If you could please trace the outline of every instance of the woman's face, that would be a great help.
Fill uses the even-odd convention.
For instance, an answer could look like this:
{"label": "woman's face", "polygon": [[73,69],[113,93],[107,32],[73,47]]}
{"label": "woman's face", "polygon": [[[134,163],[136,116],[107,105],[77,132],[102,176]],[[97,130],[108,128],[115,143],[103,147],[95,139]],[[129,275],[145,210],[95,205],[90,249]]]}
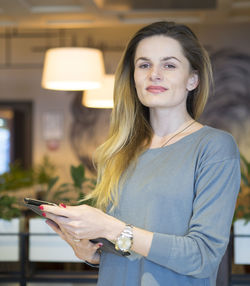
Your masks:
{"label": "woman's face", "polygon": [[157,35],[143,39],[138,45],[136,50],[134,62],[135,66],[134,75],[135,84],[138,97],[142,104],[150,108],[166,108],[168,109],[179,108],[186,111],[186,101],[188,92],[196,88],[198,84],[198,77],[196,73],[191,70],[190,64],[186,57],[184,56],[181,45],[175,39],[162,35]]}

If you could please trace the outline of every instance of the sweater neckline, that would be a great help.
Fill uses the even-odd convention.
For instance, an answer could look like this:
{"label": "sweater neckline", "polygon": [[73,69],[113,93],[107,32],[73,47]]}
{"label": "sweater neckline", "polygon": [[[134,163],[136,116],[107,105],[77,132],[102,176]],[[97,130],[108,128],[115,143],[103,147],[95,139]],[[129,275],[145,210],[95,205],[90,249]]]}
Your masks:
{"label": "sweater neckline", "polygon": [[173,143],[166,146],[154,148],[149,148],[145,151],[148,152],[152,152],[162,150],[170,149],[192,139],[198,135],[200,133],[207,129],[208,127],[209,126],[205,125],[203,127],[196,131],[182,138],[176,142]]}

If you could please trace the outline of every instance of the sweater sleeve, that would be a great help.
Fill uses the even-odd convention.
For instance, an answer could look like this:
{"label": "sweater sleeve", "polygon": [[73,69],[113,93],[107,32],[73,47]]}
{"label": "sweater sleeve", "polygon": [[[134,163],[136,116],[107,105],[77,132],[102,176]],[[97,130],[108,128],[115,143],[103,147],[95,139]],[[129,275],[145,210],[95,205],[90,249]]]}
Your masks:
{"label": "sweater sleeve", "polygon": [[180,274],[192,276],[196,278],[206,278],[216,271],[227,246],[229,238],[231,225],[240,184],[240,165],[238,154],[231,157],[224,158],[223,160],[203,160],[206,162],[201,164],[195,180],[194,190],[195,194],[193,202],[193,212],[189,224],[187,233],[183,236],[179,236],[170,234],[154,233],[151,247],[147,259],[164,267],[166,267]]}

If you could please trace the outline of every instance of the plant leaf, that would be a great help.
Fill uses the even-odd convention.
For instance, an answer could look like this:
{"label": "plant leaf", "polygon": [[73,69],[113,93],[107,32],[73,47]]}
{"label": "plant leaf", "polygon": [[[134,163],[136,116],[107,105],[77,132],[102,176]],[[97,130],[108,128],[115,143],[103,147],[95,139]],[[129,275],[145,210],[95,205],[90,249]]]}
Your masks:
{"label": "plant leaf", "polygon": [[82,185],[85,180],[85,172],[84,168],[82,164],[80,164],[80,165],[76,167],[72,166],[71,165],[70,171],[71,169],[71,176],[73,180],[74,184],[75,187],[81,189],[82,187]]}
{"label": "plant leaf", "polygon": [[244,174],[242,172],[241,176],[242,180],[243,181],[245,185],[249,187],[250,185],[250,183],[248,177]]}
{"label": "plant leaf", "polygon": [[48,190],[47,188],[48,192],[53,188],[53,187],[59,179],[59,176],[57,176],[55,177],[50,179],[48,183]]}

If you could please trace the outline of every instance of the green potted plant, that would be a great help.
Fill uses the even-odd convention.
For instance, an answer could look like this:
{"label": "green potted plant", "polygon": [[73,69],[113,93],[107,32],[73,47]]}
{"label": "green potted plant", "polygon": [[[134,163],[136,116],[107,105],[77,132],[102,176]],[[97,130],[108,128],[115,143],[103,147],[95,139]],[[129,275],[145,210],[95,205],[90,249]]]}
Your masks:
{"label": "green potted plant", "polygon": [[[47,224],[46,225],[43,218],[31,218],[29,221],[29,230],[30,234],[29,247],[29,261],[72,262],[78,262],[80,261],[74,254],[68,244],[56,235],[50,235],[54,233]],[[90,191],[95,187],[95,179],[86,177],[84,166],[80,164],[77,166],[70,166],[70,172],[72,181],[70,182],[58,184],[59,178],[58,176],[51,178],[47,184],[45,190],[43,200],[51,201],[57,203],[63,203],[73,205],[78,205],[82,203],[85,203],[89,205],[94,205],[92,200],[82,202],[81,200],[85,198],[85,194]]]}
{"label": "green potted plant", "polygon": [[33,185],[34,183],[34,173],[32,169],[27,170],[21,167],[20,163],[17,161],[9,166],[10,170],[0,175],[0,194],[4,191],[15,191],[21,188],[25,187],[29,187]]}
{"label": "green potted plant", "polygon": [[12,196],[6,195],[1,195],[0,198],[0,218],[4,220],[10,221],[11,219],[20,217],[21,216],[21,212],[17,205],[17,198]]}
{"label": "green potted plant", "polygon": [[[0,175],[0,254],[0,261],[18,261],[19,257],[19,238],[18,234],[20,230],[20,221],[21,213],[20,209],[18,205],[18,199],[13,193],[17,192],[20,188],[32,186],[33,182],[33,174],[31,170],[23,170],[18,163],[16,163],[10,166],[10,171]],[[12,191],[11,196],[8,192]],[[9,233],[12,235],[5,235]]]}
{"label": "green potted plant", "polygon": [[234,228],[234,258],[235,264],[250,264],[250,259],[249,252],[246,251],[246,249],[249,249],[250,241],[250,164],[245,157],[241,154],[241,185],[239,195],[237,201],[233,224]]}
{"label": "green potted plant", "polygon": [[[0,195],[0,253],[1,253],[0,257],[0,261],[18,261],[19,247],[19,238],[18,234],[20,229],[20,220],[21,212],[17,206],[17,202],[16,198],[6,195]],[[9,233],[12,235],[5,235]]]}
{"label": "green potted plant", "polygon": [[[72,182],[68,183],[63,183],[55,188],[54,187],[58,181],[60,177],[55,177],[50,180],[48,184],[46,199],[50,197],[50,201],[51,200],[56,203],[69,203],[72,205],[77,205],[81,204],[87,193],[92,190],[95,186],[96,182],[94,178],[90,178],[86,177],[85,173],[85,169],[83,165],[79,164],[78,166],[71,166],[70,171]],[[85,204],[92,205],[95,203],[89,200],[84,202]]]}
{"label": "green potted plant", "polygon": [[[0,261],[18,261],[19,250],[18,249],[19,231],[23,229],[24,224],[20,223],[23,213],[19,203],[23,201],[23,191],[31,189],[33,194],[34,193],[33,189],[38,185],[40,186],[49,182],[53,175],[54,167],[49,161],[48,157],[44,157],[43,162],[35,168],[26,169],[22,168],[18,161],[10,165],[9,171],[0,175],[0,254]],[[12,234],[9,236],[5,235],[8,233]]]}
{"label": "green potted plant", "polygon": [[18,162],[10,165],[10,170],[0,175],[0,219],[10,220],[21,216],[21,212],[18,206],[18,202],[17,193],[19,189],[31,187],[34,183],[34,174],[32,169],[26,170],[22,168]]}
{"label": "green potted plant", "polygon": [[246,158],[242,155],[241,156],[241,185],[236,207],[234,218],[234,222],[235,221],[239,219],[243,219],[245,224],[247,224],[250,220],[250,162],[248,162]]}
{"label": "green potted plant", "polygon": [[20,204],[23,200],[24,193],[32,193],[31,197],[37,197],[42,195],[46,188],[49,183],[54,176],[55,172],[55,166],[52,164],[46,155],[40,165],[27,169],[22,168],[18,161],[13,164],[10,164],[10,170],[0,175],[0,219],[8,220],[9,221],[14,218],[17,218],[21,216],[24,209],[20,208]]}

